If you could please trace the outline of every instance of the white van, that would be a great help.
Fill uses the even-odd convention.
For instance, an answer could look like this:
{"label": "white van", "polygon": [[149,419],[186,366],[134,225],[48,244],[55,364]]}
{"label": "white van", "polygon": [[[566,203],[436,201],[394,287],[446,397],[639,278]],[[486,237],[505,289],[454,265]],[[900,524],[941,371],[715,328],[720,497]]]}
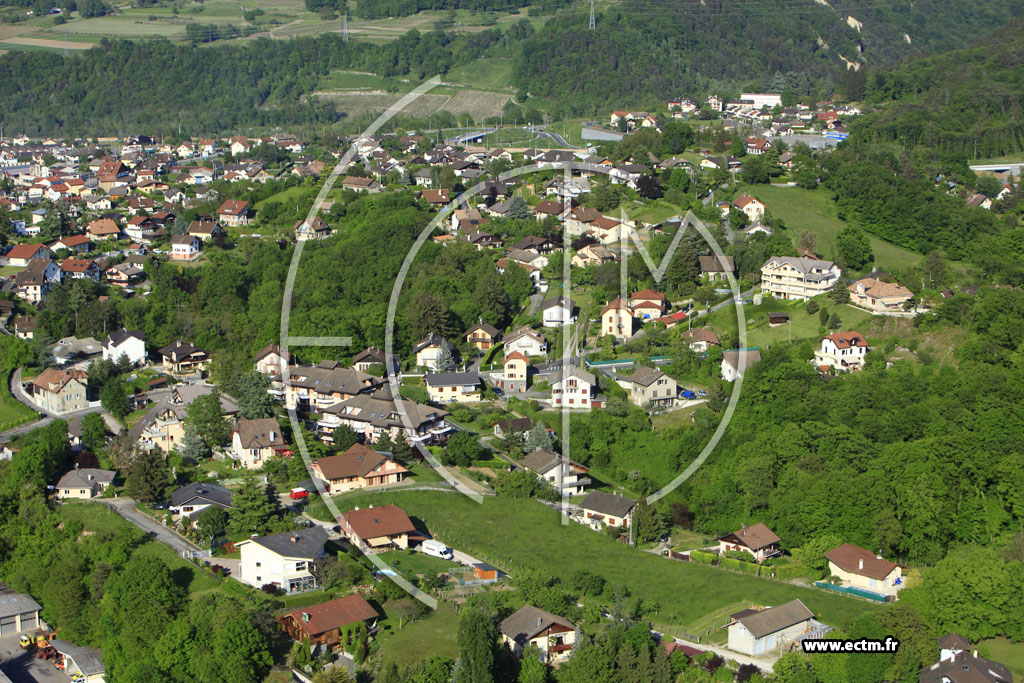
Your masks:
{"label": "white van", "polygon": [[425,554],[443,559],[449,560],[453,560],[453,551],[443,543],[435,540],[425,540],[420,546],[419,550]]}

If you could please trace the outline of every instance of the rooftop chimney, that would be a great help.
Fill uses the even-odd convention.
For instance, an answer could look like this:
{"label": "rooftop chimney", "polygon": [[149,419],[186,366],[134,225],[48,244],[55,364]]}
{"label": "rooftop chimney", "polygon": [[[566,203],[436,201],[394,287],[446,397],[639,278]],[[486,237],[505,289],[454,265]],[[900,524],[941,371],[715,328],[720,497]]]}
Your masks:
{"label": "rooftop chimney", "polygon": [[542,627],[543,623],[543,618],[541,617],[537,617],[537,627],[540,628]]}
{"label": "rooftop chimney", "polygon": [[863,567],[864,563],[863,558],[860,558],[858,561],[858,568],[859,570],[863,570]]}
{"label": "rooftop chimney", "polygon": [[744,524],[741,529],[741,534],[744,536],[746,536],[747,532],[747,526],[748,525]]}
{"label": "rooftop chimney", "polygon": [[293,535],[290,535],[290,541],[293,543],[297,543],[297,537],[295,534],[291,534]]}
{"label": "rooftop chimney", "polygon": [[311,618],[311,614],[308,612],[303,611],[305,612],[302,612],[302,621],[307,623],[309,622]]}

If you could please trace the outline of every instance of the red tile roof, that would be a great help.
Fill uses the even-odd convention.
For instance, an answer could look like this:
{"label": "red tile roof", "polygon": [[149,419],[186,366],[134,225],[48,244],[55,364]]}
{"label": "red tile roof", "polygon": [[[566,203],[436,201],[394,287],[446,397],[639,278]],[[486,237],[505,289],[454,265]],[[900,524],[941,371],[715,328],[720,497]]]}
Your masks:
{"label": "red tile roof", "polygon": [[297,627],[311,637],[316,636],[352,623],[374,619],[380,615],[361,595],[354,594],[327,602],[298,609],[286,614],[279,619],[283,620],[292,619]]}

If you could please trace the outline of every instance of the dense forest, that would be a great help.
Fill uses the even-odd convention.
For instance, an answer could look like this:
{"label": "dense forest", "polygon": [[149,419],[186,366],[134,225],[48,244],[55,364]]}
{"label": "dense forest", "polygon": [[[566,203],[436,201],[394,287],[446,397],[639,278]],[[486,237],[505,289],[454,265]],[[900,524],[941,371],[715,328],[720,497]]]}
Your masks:
{"label": "dense forest", "polygon": [[852,130],[855,139],[867,142],[895,142],[905,149],[920,145],[936,148],[943,152],[966,155],[972,158],[996,157],[1024,150],[1024,22],[1019,20],[992,34],[976,47],[917,60],[892,72],[875,71],[866,80],[866,99],[872,104],[881,106],[882,110],[855,123]]}
{"label": "dense forest", "polygon": [[[417,80],[444,73],[484,55],[515,59],[513,84],[522,91],[551,98],[550,115],[605,113],[609,100],[659,107],[670,94],[735,93],[748,87],[781,91],[788,97],[830,97],[838,84],[851,91],[864,89],[863,79],[849,79],[842,58],[885,66],[906,55],[958,47],[1012,18],[1021,5],[1010,0],[994,0],[980,7],[962,1],[917,9],[909,3],[855,9],[862,30],[850,27],[835,9],[815,6],[796,12],[779,0],[759,6],[757,12],[740,12],[730,3],[702,3],[700,10],[681,12],[674,4],[633,2],[627,11],[612,6],[602,12],[594,32],[586,29],[586,15],[574,10],[554,14],[535,34],[518,24],[471,33],[414,30],[387,44],[347,43],[337,34],[281,41],[260,39],[197,50],[158,39],[137,42],[108,40],[72,59],[48,52],[10,52],[0,56],[0,98],[6,127],[28,134],[106,135],[179,130],[191,135],[217,134],[252,126],[336,123],[339,115],[330,104],[308,98],[331,69],[354,69]],[[946,62],[927,61],[891,81],[874,75],[869,90],[874,99],[904,98],[939,81],[934,74],[945,74]],[[985,99],[997,104],[999,87],[1012,88],[1012,51],[1008,46],[1001,60],[1007,84],[991,87]],[[403,13],[403,0],[392,9],[389,3],[359,3],[359,12]],[[496,10],[503,3],[490,0],[481,8],[469,0],[445,6]],[[189,36],[194,44],[218,36],[200,25]],[[965,67],[957,81],[965,92],[978,79]],[[1013,108],[999,120],[1012,122]],[[409,7],[438,4],[416,0]],[[897,139],[910,139],[914,133],[900,132]],[[998,150],[1012,143],[992,144]],[[914,37],[906,43],[904,30]]]}
{"label": "dense forest", "polygon": [[[692,4],[638,1],[624,7],[612,6],[599,16],[596,30],[588,31],[584,15],[570,14],[550,19],[543,30],[525,43],[518,59],[514,76],[516,85],[538,95],[573,98],[565,104],[576,111],[587,111],[587,105],[606,104],[608,99],[662,101],[668,93],[701,93],[711,88],[727,92],[739,87],[764,89],[799,96],[829,97],[845,68],[843,60],[888,64],[903,56],[965,46],[970,39],[1002,25],[1021,10],[1017,3],[985,3],[984,8],[955,2],[926,7],[907,2],[886,6],[853,6],[848,9],[863,26],[858,31],[835,9],[813,5],[794,12],[791,3],[780,0],[742,11],[732,2],[701,3],[699,10]],[[908,44],[903,32],[913,36]]]}
{"label": "dense forest", "polygon": [[106,40],[78,58],[70,59],[48,52],[13,52],[0,56],[0,97],[6,127],[32,136],[57,132],[67,135],[128,135],[143,129],[158,135],[178,129],[191,134],[217,134],[247,126],[337,122],[338,115],[331,105],[307,97],[331,69],[352,68],[421,80],[474,60],[503,35],[493,30],[469,35],[451,35],[436,31],[424,34],[413,31],[383,46],[345,41],[338,35],[286,41],[259,39],[247,44],[220,45],[200,50],[159,40],[140,42]]}

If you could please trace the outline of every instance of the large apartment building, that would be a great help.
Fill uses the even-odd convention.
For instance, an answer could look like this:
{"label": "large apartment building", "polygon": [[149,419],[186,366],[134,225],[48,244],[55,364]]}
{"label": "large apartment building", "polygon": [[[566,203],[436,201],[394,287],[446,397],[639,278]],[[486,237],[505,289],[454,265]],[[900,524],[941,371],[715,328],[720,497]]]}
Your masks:
{"label": "large apartment building", "polygon": [[767,260],[761,269],[763,292],[778,299],[789,300],[807,300],[817,295],[831,291],[837,284],[842,274],[841,270],[834,262],[800,257],[773,256]]}

